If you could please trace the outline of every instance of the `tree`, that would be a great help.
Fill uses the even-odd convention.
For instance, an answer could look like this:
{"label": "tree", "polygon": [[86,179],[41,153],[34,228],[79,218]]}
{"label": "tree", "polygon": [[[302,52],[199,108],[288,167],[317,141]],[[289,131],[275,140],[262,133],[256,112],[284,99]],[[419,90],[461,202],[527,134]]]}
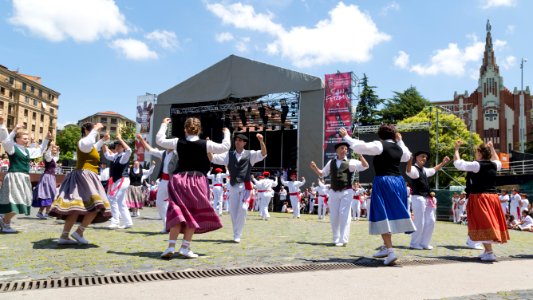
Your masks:
{"label": "tree", "polygon": [[385,107],[381,112],[383,120],[386,123],[394,124],[395,123],[406,118],[413,116],[419,113],[422,109],[430,104],[430,102],[420,95],[420,94],[415,87],[410,87],[402,93],[398,92],[394,92],[394,97],[385,101],[386,102]]}
{"label": "tree", "polygon": [[70,124],[65,126],[63,130],[59,132],[56,138],[56,143],[60,148],[60,160],[72,160],[77,150],[77,144],[81,137],[81,131],[79,126],[72,124]]}
{"label": "tree", "polygon": [[[452,114],[446,113],[441,109],[437,107],[426,107],[421,112],[414,116],[401,121],[397,124],[426,123],[430,123],[429,131],[430,135],[430,147],[431,161],[428,162],[430,166],[435,165],[436,153],[436,133],[438,129],[439,152],[438,153],[438,162],[439,164],[443,157],[448,156],[453,160],[454,148],[454,144],[456,140],[460,139],[465,142],[465,147],[460,151],[462,159],[469,160],[473,160],[473,147],[482,143],[482,140],[477,133],[469,131],[462,119]],[[447,187],[450,185],[464,185],[466,181],[464,172],[459,171],[452,165],[448,165],[443,168],[443,172],[439,172],[439,187]],[[438,127],[436,123],[436,114],[438,110]],[[409,149],[414,152],[418,149]],[[430,179],[434,181],[435,176]]]}
{"label": "tree", "polygon": [[[122,139],[130,146],[132,150],[135,148],[135,142],[136,136],[135,138],[136,133],[136,129],[135,125],[126,125],[120,127],[120,132],[122,136]],[[116,137],[117,136],[113,135],[112,134],[111,139],[115,139]]]}
{"label": "tree", "polygon": [[384,101],[379,98],[374,90],[377,87],[368,85],[368,78],[365,73],[361,81],[362,89],[359,102],[356,113],[356,120],[357,124],[362,126],[379,124],[381,122],[379,113],[377,107]]}

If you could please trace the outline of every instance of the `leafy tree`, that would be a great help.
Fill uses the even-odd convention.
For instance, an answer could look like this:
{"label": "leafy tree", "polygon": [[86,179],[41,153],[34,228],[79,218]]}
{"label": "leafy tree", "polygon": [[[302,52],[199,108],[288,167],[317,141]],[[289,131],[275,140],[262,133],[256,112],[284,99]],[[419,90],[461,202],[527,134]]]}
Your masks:
{"label": "leafy tree", "polygon": [[[452,114],[447,113],[440,109],[435,107],[426,107],[421,112],[414,116],[403,120],[397,124],[425,123],[424,122],[430,123],[429,129],[430,137],[430,147],[431,161],[427,163],[431,166],[435,165],[436,153],[436,134],[438,129],[439,150],[438,153],[438,163],[441,163],[443,157],[448,156],[453,160],[454,148],[455,141],[459,139],[466,143],[460,151],[462,159],[469,160],[473,160],[473,147],[482,143],[482,140],[477,133],[469,131],[462,119]],[[450,185],[464,185],[466,181],[464,172],[458,171],[454,166],[449,164],[443,168],[443,172],[439,172],[439,187],[444,188]],[[436,116],[438,110],[438,128],[436,122]],[[435,176],[430,179],[434,181]]]}
{"label": "leafy tree", "polygon": [[420,95],[420,94],[415,87],[410,87],[402,93],[398,92],[394,92],[394,97],[385,101],[385,108],[381,110],[381,114],[385,123],[395,124],[397,122],[404,119],[415,115],[419,113],[422,109],[430,104],[430,102]]}
{"label": "leafy tree", "polygon": [[384,101],[379,98],[374,90],[377,87],[368,85],[368,78],[365,73],[361,81],[362,88],[362,92],[360,94],[360,98],[359,103],[357,107],[356,114],[356,121],[359,125],[363,126],[370,125],[375,125],[381,123],[379,112],[376,108]]}
{"label": "leafy tree", "polygon": [[81,136],[81,131],[79,126],[73,124],[65,126],[63,130],[59,132],[56,138],[56,143],[60,148],[60,160],[72,160],[77,149],[77,144]]}
{"label": "leafy tree", "polygon": [[[122,138],[132,149],[132,151],[135,147],[135,142],[136,136],[135,138],[136,133],[136,129],[135,125],[130,125],[128,126],[124,126],[120,127],[120,132],[122,136]],[[111,135],[111,139],[116,139],[116,135]]]}

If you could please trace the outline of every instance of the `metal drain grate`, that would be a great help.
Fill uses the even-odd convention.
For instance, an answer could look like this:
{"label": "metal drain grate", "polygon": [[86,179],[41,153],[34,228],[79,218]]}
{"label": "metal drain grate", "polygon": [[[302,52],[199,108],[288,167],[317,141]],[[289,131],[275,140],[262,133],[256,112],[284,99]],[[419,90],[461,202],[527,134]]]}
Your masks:
{"label": "metal drain grate", "polygon": [[[14,281],[0,282],[0,293],[28,290],[74,287],[79,287],[112,284],[134,283],[167,280],[197,279],[214,277],[252,275],[263,274],[287,273],[328,270],[338,270],[371,267],[384,267],[382,260],[367,258],[361,258],[351,262],[329,263],[324,263],[316,262],[311,264],[284,266],[244,267],[246,268],[197,270],[153,273],[108,275],[77,277],[69,277],[54,279],[30,280],[18,280]],[[403,260],[399,265],[404,266],[427,265],[466,262],[479,262],[479,260],[474,258],[460,257],[448,257],[450,258],[411,260]],[[500,258],[499,261],[507,261],[519,259],[520,258]]]}

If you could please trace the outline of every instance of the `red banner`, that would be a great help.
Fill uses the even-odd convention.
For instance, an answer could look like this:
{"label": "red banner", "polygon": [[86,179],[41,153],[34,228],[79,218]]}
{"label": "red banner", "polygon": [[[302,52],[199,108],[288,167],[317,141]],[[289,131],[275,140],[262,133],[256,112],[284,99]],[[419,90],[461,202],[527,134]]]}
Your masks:
{"label": "red banner", "polygon": [[350,71],[345,73],[325,74],[325,96],[324,109],[325,121],[324,148],[324,165],[330,159],[335,158],[335,152],[334,145],[342,140],[337,132],[341,127],[345,127],[349,132],[351,129],[351,100],[350,96],[352,92],[351,78],[352,74]]}

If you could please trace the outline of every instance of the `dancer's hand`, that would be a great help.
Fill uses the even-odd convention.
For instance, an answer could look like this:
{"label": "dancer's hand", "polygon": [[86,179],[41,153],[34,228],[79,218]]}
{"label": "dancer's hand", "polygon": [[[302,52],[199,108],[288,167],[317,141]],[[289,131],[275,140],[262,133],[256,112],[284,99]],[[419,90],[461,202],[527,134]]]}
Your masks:
{"label": "dancer's hand", "polygon": [[455,145],[455,149],[458,150],[461,146],[463,143],[461,140],[456,140]]}
{"label": "dancer's hand", "polygon": [[96,123],[93,128],[93,129],[98,131],[103,128],[104,128],[103,124],[101,123]]}
{"label": "dancer's hand", "polygon": [[257,139],[261,142],[262,142],[264,138],[263,135],[262,135],[258,133],[259,134],[256,134]]}
{"label": "dancer's hand", "polygon": [[167,124],[171,123],[171,118],[167,118],[169,117],[163,119],[162,124]]}
{"label": "dancer's hand", "polygon": [[343,139],[347,134],[347,130],[343,127],[342,126],[339,130],[339,134]]}

